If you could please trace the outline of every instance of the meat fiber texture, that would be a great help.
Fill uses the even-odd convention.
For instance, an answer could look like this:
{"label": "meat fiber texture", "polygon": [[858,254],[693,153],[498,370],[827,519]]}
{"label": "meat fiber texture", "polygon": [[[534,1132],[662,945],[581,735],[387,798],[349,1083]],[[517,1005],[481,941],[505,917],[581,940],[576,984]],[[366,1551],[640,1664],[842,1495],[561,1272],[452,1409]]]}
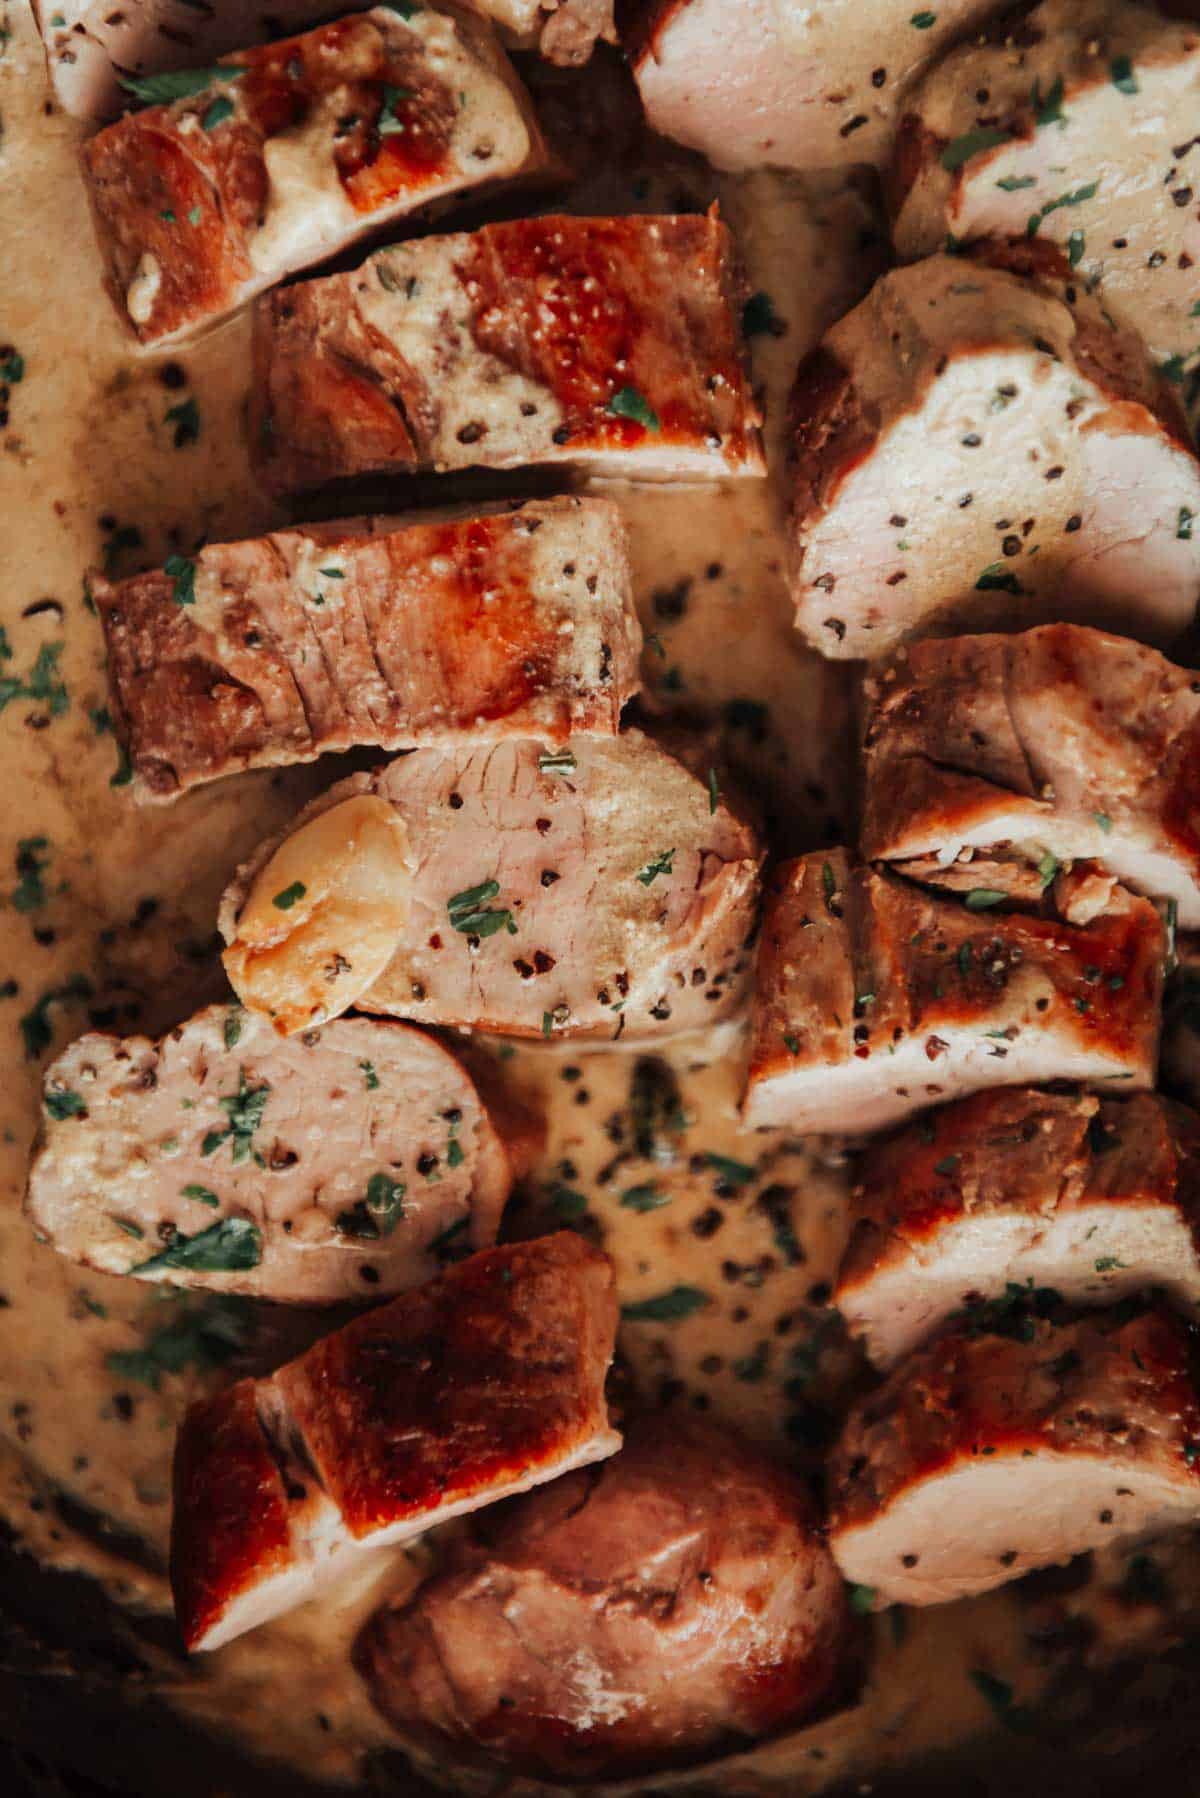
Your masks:
{"label": "meat fiber texture", "polygon": [[141,342],[161,346],[208,326],[282,278],[347,248],[366,234],[453,198],[545,166],[547,156],[529,100],[488,24],[473,11],[440,1],[405,13],[380,5],[297,37],[243,51],[191,76],[161,77],[148,90],[181,93],[182,97],[132,114],[105,128],[83,146],[83,164],[109,287],[117,309]]}
{"label": "meat fiber texture", "polygon": [[806,170],[888,162],[898,115],[906,90],[938,54],[994,11],[994,0],[950,0],[930,10],[914,10],[909,0],[829,0],[817,7],[784,0],[651,0],[631,41],[633,68],[650,124],[657,131],[703,153],[721,169],[768,167]]}
{"label": "meat fiber texture", "polygon": [[[247,902],[283,880],[276,857],[308,826],[351,801],[372,800],[408,833],[408,912],[388,939],[377,977],[360,991],[363,964],[350,941],[316,990],[312,1006],[329,1013],[350,999],[363,1011],[540,1038],[584,1035],[641,1040],[706,1025],[741,1009],[748,983],[762,853],[756,834],[718,793],[640,732],[628,729],[615,739],[575,738],[564,756],[518,740],[454,750],[419,750],[334,786],[298,816],[291,837],[266,844],[226,890],[219,914],[227,969],[237,990],[253,1004],[261,973],[273,978],[284,956],[303,957],[305,933],[323,924],[307,908],[322,895],[322,867],[304,870],[305,896],[278,917],[277,934],[260,947],[246,938]],[[304,1028],[314,1013],[284,997],[283,1027]]]}
{"label": "meat fiber texture", "polygon": [[1051,245],[984,246],[976,257],[941,255],[888,273],[800,365],[792,400],[789,566],[798,629],[824,655],[876,659],[913,635],[1030,626],[1050,618],[1108,627],[1162,646],[1174,642],[1193,621],[1200,592],[1200,473],[1174,387],[1162,379],[1140,340],[1104,312]]}
{"label": "meat fiber texture", "polygon": [[1085,925],[998,909],[1004,895],[980,889],[963,901],[937,896],[833,849],[780,866],[769,888],[760,941],[750,1066],[743,1112],[747,1124],[785,1126],[801,1133],[868,1133],[936,1104],[998,1086],[1069,1078],[1110,1090],[1150,1088],[1154,1082],[1167,937],[1154,905],[1106,883],[1103,908]]}
{"label": "meat fiber texture", "polygon": [[40,1135],[30,1170],[27,1209],[33,1226],[59,1253],[99,1271],[268,1299],[316,1304],[397,1293],[436,1275],[444,1259],[492,1245],[514,1176],[527,1162],[528,1130],[508,1143],[497,1131],[469,1074],[439,1042],[414,1026],[350,1017],[286,1040],[266,1020],[235,1005],[208,1007],[158,1040],[89,1033],[70,1045],[46,1070]]}
{"label": "meat fiber texture", "polygon": [[1034,1294],[1079,1305],[1111,1304],[1142,1288],[1164,1291],[1192,1318],[1200,1301],[1200,1118],[1156,1093],[1120,1098],[1012,1087],[976,1095],[930,1114],[869,1146],[862,1158],[852,1196],[852,1227],[833,1302],[876,1364],[887,1369],[954,1316],[986,1305],[1015,1307]]}
{"label": "meat fiber texture", "polygon": [[603,1389],[617,1325],[614,1280],[608,1259],[570,1232],[482,1252],[423,1288],[366,1313],[266,1379],[240,1381],[188,1411],[176,1443],[170,1567],[178,1623],[188,1649],[212,1649],[298,1605],[354,1570],[366,1553],[410,1539],[428,1528],[612,1454],[622,1440],[608,1422]]}
{"label": "meat fiber texture", "polygon": [[377,1706],[403,1737],[420,1739],[432,1752],[510,1765],[551,1778],[611,1776],[694,1759],[798,1723],[835,1697],[845,1678],[851,1634],[844,1588],[821,1538],[805,1487],[745,1443],[699,1420],[649,1418],[631,1427],[624,1449],[600,1469],[573,1474],[480,1521],[475,1537],[452,1548],[448,1562],[412,1599],[376,1614],[355,1653]]}
{"label": "meat fiber texture", "polygon": [[1135,891],[1173,902],[1182,928],[1200,928],[1200,682],[1195,674],[1132,640],[1077,626],[1049,625],[1015,635],[972,636],[915,643],[865,680],[861,846],[865,859],[890,861],[912,877],[961,890],[985,886],[1036,901],[1063,866],[1095,859]]}
{"label": "meat fiber texture", "polygon": [[959,1331],[947,1333],[900,1364],[881,1388],[850,1414],[829,1465],[830,1546],[845,1578],[872,1590],[880,1603],[935,1604],[980,1593],[1039,1567],[1065,1562],[1077,1554],[1195,1522],[1200,1515],[1200,1425],[1192,1338],[1182,1320],[1154,1308],[1128,1319],[1120,1308],[1067,1324],[1038,1321],[1021,1337]]}
{"label": "meat fiber texture", "polygon": [[1163,18],[1154,8],[1102,0],[1048,0],[1014,21],[1002,21],[987,36],[949,52],[907,97],[887,187],[897,251],[907,260],[929,255],[946,243],[990,236],[1047,239],[1062,247],[1079,282],[1096,291],[1107,309],[1142,336],[1174,380],[1183,381],[1200,349],[1195,268],[1200,258],[1200,154],[1194,128],[1200,97],[1200,32],[1195,23]]}
{"label": "meat fiber texture", "polygon": [[398,520],[369,518],[280,530],[258,540],[206,547],[159,570],[114,583],[95,575],[91,586],[105,632],[113,720],[140,798],[171,798],[197,784],[245,769],[301,762],[359,745],[390,749],[509,734],[558,744],[575,734],[616,734],[623,705],[638,689],[641,630],[634,610],[625,531],[615,505],[596,499],[564,498],[529,504],[516,511],[403,525]]}
{"label": "meat fiber texture", "polygon": [[[203,66],[219,55],[317,25],[337,9],[346,14],[370,9],[352,1],[332,10],[327,0],[269,0],[268,4],[198,5],[195,0],[125,0],[116,8],[107,0],[34,0],[33,8],[45,45],[49,72],[58,99],[68,115],[92,121],[112,120],[129,104],[129,84],[158,74]],[[598,38],[614,38],[611,0],[568,0],[543,6],[539,0],[480,0],[475,9],[494,24],[506,44],[537,48],[552,63],[576,65],[587,60]]]}
{"label": "meat fiber texture", "polygon": [[748,378],[739,320],[744,293],[728,231],[714,215],[572,218],[553,215],[490,225],[473,234],[420,239],[379,250],[358,269],[289,287],[259,302],[256,318],[252,439],[260,480],[279,494],[364,473],[577,464],[593,473],[644,479],[762,477],[761,416]]}

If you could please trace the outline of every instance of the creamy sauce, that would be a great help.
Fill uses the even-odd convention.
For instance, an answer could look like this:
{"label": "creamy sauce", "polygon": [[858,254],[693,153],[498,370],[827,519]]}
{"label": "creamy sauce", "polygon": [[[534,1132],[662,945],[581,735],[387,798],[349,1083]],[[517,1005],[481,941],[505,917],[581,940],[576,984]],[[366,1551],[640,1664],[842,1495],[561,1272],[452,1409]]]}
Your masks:
{"label": "creamy sauce", "polygon": [[[101,631],[84,598],[84,571],[107,556],[118,573],[281,522],[248,476],[241,425],[249,347],[245,319],[168,358],[133,354],[104,293],[76,162],[78,131],[45,97],[41,57],[24,9],[10,9],[0,68],[0,238],[6,249],[4,340],[25,360],[0,431],[5,679],[23,683],[0,713],[4,804],[0,818],[0,1419],[0,1513],[45,1565],[90,1571],[119,1601],[166,1613],[166,1581],[66,1528],[46,1500],[63,1492],[142,1540],[152,1568],[166,1555],[173,1426],[204,1376],[206,1302],[79,1270],[36,1241],[20,1209],[41,1061],[90,1021],[157,1032],[225,988],[211,944],[217,897],[240,858],[332,777],[330,767],[239,778],[161,809],[137,810],[122,787],[105,707]],[[735,1114],[743,1041],[733,1026],[702,1040],[675,1041],[654,1065],[604,1049],[500,1048],[508,1075],[549,1102],[549,1145],[512,1225],[570,1222],[595,1234],[615,1258],[622,1302],[642,1310],[624,1325],[620,1344],[633,1390],[648,1400],[696,1405],[801,1458],[810,1457],[858,1367],[824,1301],[846,1230],[846,1173],[835,1146],[741,1132]],[[651,710],[700,713],[762,793],[787,847],[836,838],[849,800],[847,677],[804,650],[791,630],[783,582],[778,492],[762,484],[628,494]],[[799,1793],[871,1774],[989,1727],[990,1713],[969,1673],[990,1671],[1027,1703],[1046,1673],[1028,1654],[1029,1599],[1002,1592],[971,1604],[875,1620],[872,1670],[859,1704],[713,1774],[713,1791]],[[181,1710],[308,1775],[352,1782],[367,1754],[391,1741],[348,1662],[349,1643],[382,1594],[415,1584],[433,1549],[420,1545],[364,1568],[358,1584],[187,1666],[162,1662],[162,1688]],[[863,289],[877,261],[858,191],[757,178],[727,187],[724,206],[743,234],[753,289],[768,292],[781,332],[755,338],[756,372],[768,389],[774,443],[783,390],[802,349]],[[1117,1556],[1071,1604],[1129,1622],[1116,1598],[1125,1563]],[[1170,1587],[1185,1611],[1200,1589],[1194,1549],[1170,1549]],[[163,1342],[193,1345],[183,1372],[162,1370]],[[1144,1635],[1163,1638],[1161,1609],[1141,1607]],[[664,1294],[676,1291],[675,1317],[655,1317]]]}

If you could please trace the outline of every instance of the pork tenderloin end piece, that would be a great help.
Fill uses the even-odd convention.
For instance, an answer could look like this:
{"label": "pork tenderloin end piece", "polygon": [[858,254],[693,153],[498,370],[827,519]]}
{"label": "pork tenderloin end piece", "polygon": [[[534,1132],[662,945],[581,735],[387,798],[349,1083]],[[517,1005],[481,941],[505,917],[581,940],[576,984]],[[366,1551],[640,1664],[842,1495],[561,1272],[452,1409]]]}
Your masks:
{"label": "pork tenderloin end piece", "polygon": [[421,1284],[449,1261],[492,1245],[514,1176],[512,1157],[466,1069],[437,1040],[417,1028],[366,1018],[347,1018],[284,1040],[263,1017],[235,1005],[208,1007],[158,1040],[89,1033],[70,1045],[45,1071],[41,1128],[28,1179],[27,1212],[35,1230],[61,1254],[99,1271],[286,1302],[317,1304],[380,1296]]}
{"label": "pork tenderloin end piece", "polygon": [[626,537],[620,513],[609,501],[566,497],[493,514],[408,525],[372,518],[279,530],[262,539],[208,546],[168,567],[115,583],[94,575],[91,586],[106,637],[112,717],[140,798],[169,799],[202,782],[251,768],[294,763],[360,745],[390,749],[456,741],[483,730],[492,738],[513,735],[559,744],[574,734],[616,734],[625,702],[638,690],[642,634],[633,604]]}
{"label": "pork tenderloin end piece", "polygon": [[649,122],[655,130],[697,150],[720,168],[780,167],[805,170],[888,161],[901,95],[933,58],[992,11],[990,0],[950,0],[935,10],[915,12],[908,0],[838,0],[817,7],[797,5],[794,0],[740,0],[732,7],[717,0],[652,0],[631,39],[631,60]]}
{"label": "pork tenderloin end piece", "polygon": [[940,897],[834,850],[781,865],[769,889],[759,947],[751,1058],[743,1114],[747,1124],[787,1126],[801,1133],[868,1133],[930,1106],[1003,1084],[1060,1079],[1140,1090],[1154,1083],[1166,942],[1163,920],[1150,902],[1114,887],[1108,909],[1083,926],[996,908],[1003,895],[979,889],[964,902]]}
{"label": "pork tenderloin end piece", "polygon": [[417,1740],[442,1758],[453,1754],[550,1778],[612,1776],[688,1761],[796,1724],[835,1696],[845,1678],[851,1634],[843,1586],[822,1539],[803,1483],[733,1436],[695,1420],[645,1418],[631,1428],[622,1452],[597,1470],[574,1474],[481,1520],[473,1540],[454,1546],[447,1564],[405,1604],[380,1610],[361,1636],[355,1659],[381,1712],[403,1737]]}
{"label": "pork tenderloin end piece", "polygon": [[1050,1291],[1071,1305],[1103,1305],[1149,1287],[1163,1290],[1192,1318],[1200,1301],[1200,1118],[1156,1093],[1119,1098],[1003,1087],[947,1106],[867,1147],[852,1194],[852,1227],[833,1301],[876,1365],[888,1369],[955,1314],[997,1300],[1003,1309],[1025,1294]]}
{"label": "pork tenderloin end piece", "polygon": [[888,860],[923,881],[956,886],[1004,886],[1041,893],[1064,865],[1083,859],[1097,860],[1134,890],[1175,902],[1181,927],[1200,928],[1200,687],[1196,675],[1133,640],[1078,626],[1048,625],[1014,635],[983,635],[914,643],[864,682],[861,845],[864,858]]}
{"label": "pork tenderloin end piece", "polygon": [[617,1325],[614,1280],[607,1258],[569,1232],[486,1251],[421,1289],[363,1315],[266,1379],[241,1381],[188,1411],[176,1445],[170,1567],[177,1619],[188,1650],[212,1649],[300,1604],[352,1569],[365,1552],[404,1541],[438,1524],[614,1453],[622,1439],[609,1426],[603,1391]]}
{"label": "pork tenderloin end piece", "polygon": [[1037,1321],[1026,1339],[951,1331],[901,1363],[878,1391],[851,1413],[829,1462],[830,1547],[845,1578],[873,1589],[882,1603],[934,1604],[979,1594],[1040,1566],[1064,1562],[1079,1553],[1197,1521],[1200,1511],[1200,1408],[1196,1399],[1193,1339],[1184,1324],[1170,1313],[1154,1308],[1127,1320],[1120,1310],[1059,1326]]}
{"label": "pork tenderloin end piece", "polygon": [[714,215],[603,218],[542,217],[495,224],[469,235],[431,237],[382,249],[354,271],[296,285],[260,300],[256,315],[252,445],[263,484],[280,493],[362,473],[554,464],[576,465],[607,474],[652,479],[764,475],[759,412],[748,377],[739,325],[742,290],[728,231]]}
{"label": "pork tenderloin end piece", "polygon": [[791,418],[789,568],[798,629],[823,655],[875,659],[916,634],[1030,625],[1052,618],[1113,628],[1161,645],[1171,643],[1192,623],[1200,593],[1200,533],[1190,523],[1200,512],[1200,472],[1177,399],[1134,334],[1111,319],[1049,246],[983,247],[975,258],[941,254],[887,274],[799,366]]}
{"label": "pork tenderloin end piece", "polygon": [[531,105],[490,25],[473,11],[441,0],[405,12],[379,5],[289,39],[240,51],[193,76],[158,77],[158,83],[183,97],[125,116],[85,143],[81,157],[109,287],[119,314],[142,343],[162,346],[212,323],[284,277],[348,247],[366,234],[461,194],[538,169],[548,160]]}
{"label": "pork tenderloin end piece", "polygon": [[890,173],[885,182],[897,251],[907,261],[931,254],[951,239],[1036,236],[1060,244],[1080,282],[1098,290],[1107,308],[1138,332],[1177,379],[1200,344],[1192,269],[1200,250],[1194,191],[1194,120],[1200,97],[1200,33],[1194,23],[1163,18],[1155,9],[1100,0],[1048,0],[1025,14],[1018,29],[996,30],[947,54],[906,98]]}
{"label": "pork tenderloin end piece", "polygon": [[289,1033],[348,1007],[426,1022],[537,1037],[592,1035],[641,1039],[700,1027],[739,1010],[748,984],[762,850],[754,830],[710,786],[637,730],[612,738],[574,738],[565,752],[515,740],[449,750],[419,750],[338,784],[300,813],[289,833],[264,845],[226,890],[219,915],[227,970],[238,994]]}

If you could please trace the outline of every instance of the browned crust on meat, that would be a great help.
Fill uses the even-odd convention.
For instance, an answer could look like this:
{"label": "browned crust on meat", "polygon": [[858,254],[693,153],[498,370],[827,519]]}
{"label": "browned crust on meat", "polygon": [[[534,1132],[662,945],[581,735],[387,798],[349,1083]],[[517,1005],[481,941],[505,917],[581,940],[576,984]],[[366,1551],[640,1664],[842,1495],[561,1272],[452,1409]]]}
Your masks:
{"label": "browned crust on meat", "polygon": [[925,168],[939,159],[945,148],[948,140],[930,129],[918,115],[906,112],[899,121],[890,162],[882,170],[881,183],[885,208],[891,220],[896,218]]}
{"label": "browned crust on meat", "polygon": [[195,1646],[243,1591],[273,1572],[284,1572],[291,1557],[289,1515],[282,1476],[259,1423],[255,1382],[247,1379],[190,1408],[177,1434],[173,1468],[173,1523],[170,1553],[170,1576],[178,1622],[187,1647]]}
{"label": "browned crust on meat", "polygon": [[[607,502],[564,499],[506,513],[378,531],[366,519],[199,551],[195,564],[221,581],[220,611],[176,603],[174,577],[159,570],[113,584],[97,573],[91,587],[106,636],[113,725],[142,793],[165,799],[197,783],[256,766],[302,761],[357,745],[396,749],[447,739],[478,728],[559,743],[574,734],[615,734],[623,706],[638,686],[638,639],[619,515]],[[579,617],[583,632],[562,630],[580,612],[581,586],[573,599],[538,589],[533,566],[541,527],[579,522],[578,573],[594,597]],[[288,561],[306,542],[340,568],[316,606]],[[602,631],[608,664],[585,665],[587,632],[594,621]]]}
{"label": "browned crust on meat", "polygon": [[678,14],[684,10],[691,0],[619,0],[618,15],[621,41],[626,59],[635,72],[646,59],[656,56],[658,43],[663,33]]}
{"label": "browned crust on meat", "polygon": [[[851,1030],[855,1060],[887,1055],[889,1043],[924,1035],[932,1080],[944,1045],[937,1032],[993,1017],[1010,982],[1037,974],[1047,984],[1047,1003],[1038,1008],[1045,1027],[1066,1027],[1093,1040],[1096,1052],[1154,1069],[1165,943],[1163,926],[1152,903],[1118,889],[1115,907],[1083,928],[1010,911],[973,911],[953,900],[938,898],[897,877],[851,861],[844,850],[833,850],[779,865],[768,888],[760,939],[750,1086],[806,1065],[845,1065]],[[865,1006],[857,995],[873,995]]]}
{"label": "browned crust on meat", "polygon": [[1067,1326],[1033,1323],[1028,1339],[950,1331],[902,1362],[879,1390],[851,1413],[829,1463],[830,1532],[869,1524],[912,1487],[977,1455],[1054,1452],[1140,1466],[1200,1488],[1200,1412],[1194,1378],[1193,1343],[1185,1324],[1163,1309],[1151,1309],[1123,1323],[1121,1313],[1101,1313]]}
{"label": "browned crust on meat", "polygon": [[1158,1094],[1137,1094],[1125,1099],[1009,1088],[971,1096],[871,1144],[863,1155],[852,1196],[854,1223],[838,1279],[838,1295],[860,1291],[883,1268],[903,1260],[962,1218],[995,1211],[1020,1211],[1045,1218],[1060,1208],[1106,1203],[1174,1208],[1200,1251],[1200,1116]]}
{"label": "browned crust on meat", "polygon": [[[844,481],[869,457],[879,438],[879,418],[869,416],[855,384],[853,372],[825,345],[820,343],[801,360],[790,395],[787,438],[787,470],[793,497],[788,532],[788,545],[793,578],[799,580],[804,558],[803,534],[810,520],[830,507]],[[829,628],[836,631],[836,620],[830,620]]]}

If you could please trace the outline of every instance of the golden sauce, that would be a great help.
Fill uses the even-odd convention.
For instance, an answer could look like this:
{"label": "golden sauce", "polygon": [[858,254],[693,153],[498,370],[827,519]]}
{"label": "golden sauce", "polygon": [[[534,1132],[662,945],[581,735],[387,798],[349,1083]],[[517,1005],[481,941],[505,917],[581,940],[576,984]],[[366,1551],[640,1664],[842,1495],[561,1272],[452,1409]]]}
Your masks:
{"label": "golden sauce", "polygon": [[[104,561],[118,574],[280,521],[249,477],[241,425],[249,356],[244,318],[171,357],[134,354],[105,295],[76,162],[80,130],[49,101],[28,12],[8,7],[0,70],[5,180],[0,184],[7,416],[0,427],[0,515],[4,516],[0,736],[0,1058],[0,1514],[45,1565],[91,1572],[118,1600],[163,1613],[173,1427],[189,1398],[214,1376],[197,1367],[214,1348],[205,1303],[79,1269],[36,1242],[20,1209],[41,1061],[86,1025],[158,1031],[224,989],[212,943],[217,896],[240,858],[330,778],[330,769],[242,777],[159,809],[135,809],[123,787],[105,707],[101,630],[85,599],[85,570]],[[620,1341],[633,1388],[647,1401],[692,1404],[788,1451],[811,1456],[858,1367],[825,1303],[846,1230],[846,1175],[835,1147],[741,1132],[735,1113],[744,1047],[736,1027],[670,1045],[648,1071],[635,1056],[603,1049],[503,1048],[507,1074],[549,1105],[549,1144],[513,1225],[571,1222],[594,1233],[613,1256],[627,1316]],[[734,488],[623,493],[646,629],[648,705],[713,719],[732,758],[757,785],[787,846],[836,839],[849,796],[847,678],[803,649],[789,626],[777,491],[745,482]],[[800,1793],[871,1775],[986,1728],[992,1720],[970,1671],[990,1671],[1027,1703],[1045,1673],[1029,1659],[1022,1603],[1003,1592],[973,1603],[875,1620],[871,1672],[859,1704],[714,1773],[713,1791]],[[353,1782],[366,1754],[390,1741],[348,1662],[353,1635],[383,1593],[415,1584],[432,1550],[420,1545],[365,1567],[357,1584],[188,1665],[163,1664],[163,1688],[182,1711],[309,1776]],[[767,384],[771,449],[778,445],[783,393],[799,355],[869,281],[878,250],[862,240],[868,212],[853,187],[756,176],[728,186],[724,204],[776,325],[755,337],[756,377]],[[46,1500],[63,1493],[140,1539],[151,1571],[67,1528]],[[1121,1557],[1098,1579],[1099,1598],[1130,1636],[1130,1612],[1115,1601]],[[1195,1557],[1174,1546],[1171,1580],[1196,1599]]]}

